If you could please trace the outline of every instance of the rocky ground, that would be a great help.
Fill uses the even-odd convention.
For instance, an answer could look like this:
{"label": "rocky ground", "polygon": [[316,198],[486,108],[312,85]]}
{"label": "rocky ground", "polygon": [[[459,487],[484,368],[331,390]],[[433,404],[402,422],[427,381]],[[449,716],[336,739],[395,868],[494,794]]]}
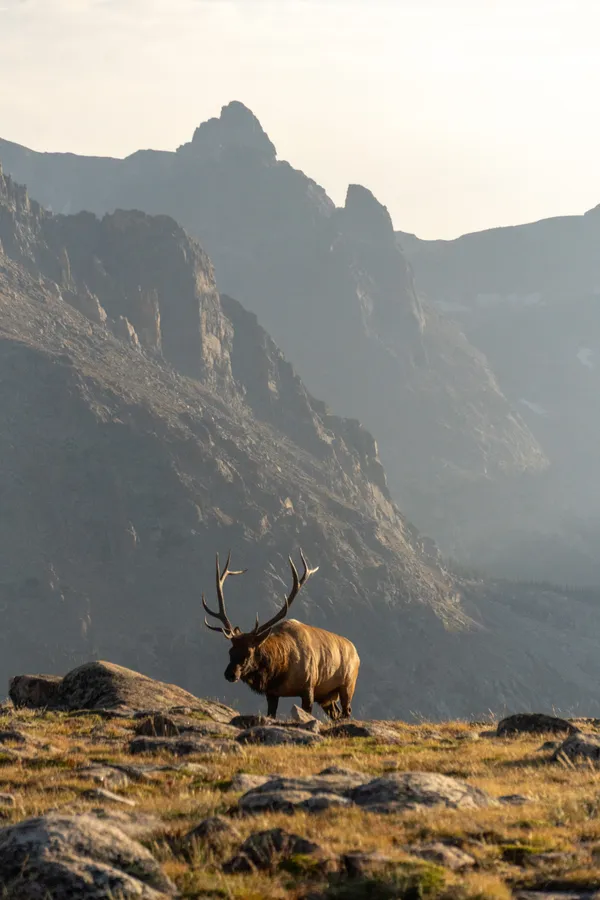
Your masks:
{"label": "rocky ground", "polygon": [[[11,683],[11,698],[0,710],[0,879],[8,900],[222,897],[237,898],[434,898],[452,900],[471,898],[584,898],[600,890],[600,826],[596,761],[600,756],[600,721],[521,715],[499,723],[353,722],[332,726],[294,710],[291,719],[279,723],[243,714],[112,665],[94,662],[62,678],[22,676]],[[143,708],[154,695],[157,709]],[[70,709],[71,700],[88,708]],[[20,704],[45,704],[32,710]]]}

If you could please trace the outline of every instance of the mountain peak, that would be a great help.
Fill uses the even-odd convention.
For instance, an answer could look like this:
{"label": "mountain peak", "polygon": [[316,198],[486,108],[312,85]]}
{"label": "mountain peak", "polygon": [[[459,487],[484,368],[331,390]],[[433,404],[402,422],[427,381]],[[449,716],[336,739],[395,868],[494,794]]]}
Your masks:
{"label": "mountain peak", "polygon": [[252,151],[269,161],[275,161],[276,149],[253,112],[240,101],[233,101],[222,107],[220,116],[212,118],[201,124],[195,131],[190,143],[183,145],[179,150],[203,155],[219,157],[225,150],[241,148]]}
{"label": "mountain peak", "polygon": [[352,226],[354,230],[362,232],[365,237],[381,239],[393,235],[393,227],[391,217],[386,207],[378,201],[370,190],[359,184],[350,184],[347,191],[344,212],[344,221]]}

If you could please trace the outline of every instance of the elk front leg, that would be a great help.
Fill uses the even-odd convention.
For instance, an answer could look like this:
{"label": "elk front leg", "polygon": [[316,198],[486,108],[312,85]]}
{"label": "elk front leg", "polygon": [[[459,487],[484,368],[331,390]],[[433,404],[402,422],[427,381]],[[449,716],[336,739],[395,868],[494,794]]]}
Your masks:
{"label": "elk front leg", "polygon": [[275,695],[271,694],[267,694],[267,702],[268,706],[267,713],[268,717],[275,719],[277,715],[277,711],[278,707],[279,697]]}
{"label": "elk front leg", "polygon": [[307,712],[311,715],[313,710],[314,696],[314,690],[311,689],[304,694],[303,694],[301,698],[302,706],[303,711]]}

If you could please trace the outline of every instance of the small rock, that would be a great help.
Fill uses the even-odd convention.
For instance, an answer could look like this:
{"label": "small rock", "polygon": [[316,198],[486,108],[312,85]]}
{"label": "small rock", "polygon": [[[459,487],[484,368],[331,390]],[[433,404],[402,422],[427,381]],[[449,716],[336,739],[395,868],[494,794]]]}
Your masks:
{"label": "small rock", "polygon": [[16,807],[17,803],[15,796],[9,793],[0,793],[0,807]]}
{"label": "small rock", "polygon": [[130,783],[130,779],[123,771],[113,767],[98,765],[93,765],[74,771],[78,777],[87,778],[99,784],[106,785],[113,787],[125,787]]}
{"label": "small rock", "polygon": [[571,734],[579,730],[566,720],[556,717],[543,714],[515,714],[501,720],[497,727],[496,736],[501,737],[510,737],[519,734],[541,734],[550,732],[556,734],[564,733]]}
{"label": "small rock", "polygon": [[564,739],[565,740],[555,751],[552,757],[552,761],[559,761],[566,759],[573,761],[585,759],[591,761],[596,761],[600,760],[600,735],[577,732]]}
{"label": "small rock", "polygon": [[255,788],[263,785],[277,776],[268,776],[243,773],[236,773],[233,778],[230,785],[230,790],[238,792],[246,792]]}
{"label": "small rock", "polygon": [[180,735],[180,731],[172,718],[168,716],[159,713],[144,719],[134,728],[134,733],[139,736],[171,737]]}
{"label": "small rock", "polygon": [[96,799],[108,802],[113,802],[130,806],[136,806],[135,801],[125,797],[116,794],[108,790],[100,788],[94,788],[83,792],[82,796],[87,799]]}
{"label": "small rock", "polygon": [[351,794],[352,801],[368,811],[384,813],[441,805],[451,808],[473,808],[490,806],[498,803],[482,791],[461,780],[435,773],[417,772],[391,773],[355,788]]}
{"label": "small rock", "polygon": [[518,794],[511,794],[498,797],[498,802],[508,805],[513,805],[518,806],[526,804],[532,801],[531,799],[524,795]]}
{"label": "small rock", "polygon": [[235,742],[219,741],[202,741],[194,738],[170,737],[137,737],[129,743],[129,752],[133,754],[168,752],[178,756],[193,754],[210,754],[241,753],[241,748]]}
{"label": "small rock", "polygon": [[234,716],[228,724],[240,730],[244,730],[258,726],[262,726],[275,725],[277,720],[258,714],[243,714]]}
{"label": "small rock", "polygon": [[313,715],[307,712],[297,705],[293,705],[290,712],[290,717],[292,721],[304,724],[310,724],[318,721]]}
{"label": "small rock", "polygon": [[445,867],[453,871],[460,871],[474,866],[476,861],[473,857],[462,850],[451,845],[447,845],[441,842],[433,842],[417,847],[412,847],[408,848],[408,852],[431,862]]}
{"label": "small rock", "polygon": [[319,776],[336,775],[348,776],[352,778],[357,776],[361,779],[363,778],[355,771],[348,768],[342,767],[337,765],[333,765],[321,770],[318,774]]}
{"label": "small rock", "polygon": [[374,738],[379,744],[402,744],[403,742],[400,736],[393,728],[377,723],[358,722],[352,721],[337,724],[330,727],[322,732],[324,737],[337,738]]}
{"label": "small rock", "polygon": [[221,816],[212,816],[202,820],[196,827],[186,834],[185,839],[188,842],[198,841],[206,843],[214,849],[218,847],[228,839],[239,839],[239,833],[235,827],[225,818]]}
{"label": "small rock", "polygon": [[295,834],[287,832],[280,828],[275,828],[250,835],[242,844],[237,854],[223,866],[223,870],[228,873],[253,871],[254,869],[273,870],[284,860],[297,855],[325,857],[322,850],[318,845]]}
{"label": "small rock", "polygon": [[321,736],[299,729],[290,729],[274,726],[256,726],[240,732],[236,739],[241,744],[261,744],[271,746],[285,744],[293,744],[298,745],[311,746],[322,741]]}

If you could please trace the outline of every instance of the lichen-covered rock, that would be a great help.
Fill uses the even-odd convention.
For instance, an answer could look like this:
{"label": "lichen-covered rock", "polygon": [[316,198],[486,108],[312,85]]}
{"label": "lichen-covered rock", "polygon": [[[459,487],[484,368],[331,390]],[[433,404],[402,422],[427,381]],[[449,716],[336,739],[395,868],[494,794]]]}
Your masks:
{"label": "lichen-covered rock", "polygon": [[9,696],[15,707],[36,708],[43,708],[53,706],[62,678],[55,675],[17,675],[9,680]]}
{"label": "lichen-covered rock", "polygon": [[117,896],[123,900],[157,900],[175,895],[175,889],[149,851],[113,824],[90,815],[68,816],[55,814],[26,820],[0,830],[0,879],[6,900],[43,900],[47,897],[75,900],[112,900]]}
{"label": "lichen-covered rock", "polygon": [[129,798],[121,796],[103,788],[92,788],[83,792],[83,796],[87,799],[97,800],[103,802],[109,802],[126,805],[131,807],[136,806],[135,801]]}
{"label": "lichen-covered rock", "polygon": [[270,746],[285,744],[291,744],[307,746],[311,746],[322,741],[322,737],[302,728],[289,728],[273,726],[255,726],[239,733],[236,739],[240,744],[262,744]]}
{"label": "lichen-covered rock", "polygon": [[391,870],[393,866],[392,860],[387,856],[378,852],[366,852],[358,850],[341,855],[341,863],[343,872],[347,877],[352,879],[379,876]]}
{"label": "lichen-covered rock", "polygon": [[258,714],[240,714],[234,716],[229,723],[232,726],[240,730],[246,730],[258,726],[276,725],[277,720]]}
{"label": "lichen-covered rock", "polygon": [[416,772],[392,773],[359,786],[352,791],[351,798],[354,803],[368,811],[385,813],[440,805],[456,809],[486,807],[498,803],[481,790],[455,778],[435,773]]}
{"label": "lichen-covered rock", "polygon": [[521,733],[536,734],[552,733],[556,734],[565,733],[570,734],[579,731],[574,725],[565,719],[538,713],[525,713],[508,716],[499,722],[496,733],[497,737],[510,737]]}
{"label": "lichen-covered rock", "polygon": [[570,735],[565,740],[555,751],[552,757],[552,761],[560,761],[565,758],[572,761],[579,761],[583,760],[596,762],[600,761],[600,735],[577,732]]}

